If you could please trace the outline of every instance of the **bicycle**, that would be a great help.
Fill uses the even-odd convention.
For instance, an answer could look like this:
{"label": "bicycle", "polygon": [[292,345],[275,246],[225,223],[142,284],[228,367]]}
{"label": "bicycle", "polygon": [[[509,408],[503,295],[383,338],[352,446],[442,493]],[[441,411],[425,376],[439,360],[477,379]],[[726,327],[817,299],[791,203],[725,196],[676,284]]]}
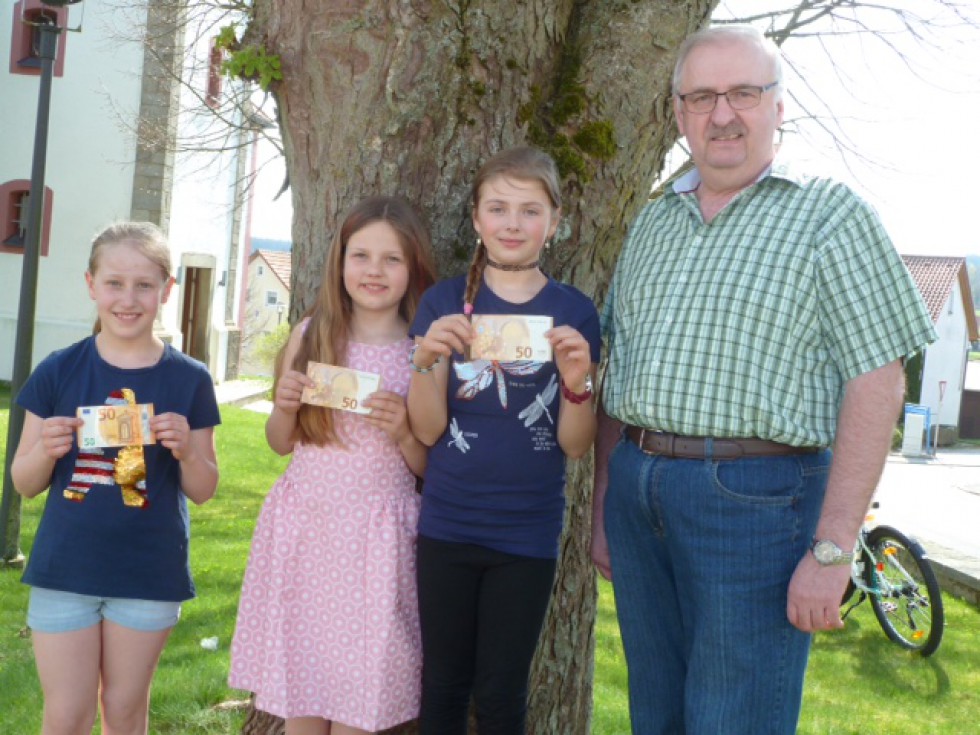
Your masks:
{"label": "bicycle", "polygon": [[[842,613],[842,619],[866,599],[870,599],[876,617],[888,639],[904,648],[917,652],[926,658],[936,652],[942,640],[945,618],[940,586],[926,553],[918,542],[892,527],[883,525],[871,527],[872,515],[868,515],[858,537],[851,569],[851,577],[841,602],[842,607],[848,603],[856,591],[860,592],[859,599]],[[871,508],[879,508],[876,501]]]}

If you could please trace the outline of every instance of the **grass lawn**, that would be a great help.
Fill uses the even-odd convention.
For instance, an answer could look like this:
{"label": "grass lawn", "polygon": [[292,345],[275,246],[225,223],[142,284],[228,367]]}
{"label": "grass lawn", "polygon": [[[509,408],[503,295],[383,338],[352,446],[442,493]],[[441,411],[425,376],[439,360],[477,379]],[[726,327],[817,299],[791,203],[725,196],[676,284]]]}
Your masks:
{"label": "grass lawn", "polygon": [[[203,507],[192,507],[192,564],[199,596],[185,605],[183,615],[164,652],[154,684],[151,712],[151,732],[159,735],[237,734],[242,718],[240,711],[215,708],[223,702],[243,698],[243,693],[227,688],[228,654],[240,584],[254,524],[263,497],[286,463],[264,445],[264,416],[234,407],[222,407],[223,423],[217,432],[222,478],[217,497]],[[980,611],[947,596],[947,631],[940,651],[932,659],[920,659],[887,642],[867,604],[855,610],[843,631],[816,637],[807,682],[800,734],[817,735],[912,732],[957,735],[977,731],[980,702]],[[41,699],[25,624],[27,588],[20,584],[18,571],[0,571],[0,718],[4,735],[32,735],[40,730]],[[620,646],[611,589],[602,584],[596,636],[596,666],[593,732],[599,735],[629,733],[625,667]],[[21,547],[28,554],[44,500],[24,502]],[[6,435],[8,391],[0,385],[0,457]],[[204,650],[199,641],[217,635],[218,651]]]}

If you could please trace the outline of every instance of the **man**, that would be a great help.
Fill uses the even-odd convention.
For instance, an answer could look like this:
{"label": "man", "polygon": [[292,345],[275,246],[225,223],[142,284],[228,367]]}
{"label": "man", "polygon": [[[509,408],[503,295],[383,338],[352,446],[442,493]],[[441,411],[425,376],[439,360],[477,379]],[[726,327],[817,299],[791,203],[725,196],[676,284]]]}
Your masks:
{"label": "man", "polygon": [[782,70],[778,49],[753,28],[728,26],[699,31],[682,44],[674,76],[674,109],[678,127],[688,144],[696,167],[641,213],[625,241],[603,316],[609,357],[597,445],[593,556],[600,573],[613,580],[630,681],[633,733],[794,733],[796,728],[811,632],[842,627],[838,606],[849,575],[849,554],[880,475],[903,398],[902,359],[936,337],[917,291],[873,211],[842,184],[803,176],[775,158],[774,136],[783,119]]}

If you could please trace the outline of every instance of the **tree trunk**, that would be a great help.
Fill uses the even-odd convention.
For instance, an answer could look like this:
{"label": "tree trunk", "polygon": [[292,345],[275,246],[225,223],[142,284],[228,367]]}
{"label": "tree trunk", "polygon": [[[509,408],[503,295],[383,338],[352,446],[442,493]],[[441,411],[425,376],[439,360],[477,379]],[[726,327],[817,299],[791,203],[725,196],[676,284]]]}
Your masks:
{"label": "tree trunk", "polygon": [[280,718],[258,709],[254,708],[254,694],[250,702],[246,718],[240,731],[241,735],[285,735],[285,730],[284,721]]}
{"label": "tree trunk", "polygon": [[[411,200],[428,219],[442,277],[462,272],[470,259],[474,237],[470,224],[469,187],[477,167],[494,152],[527,141],[551,152],[563,174],[563,220],[544,263],[549,273],[602,300],[626,231],[644,201],[676,135],[671,113],[670,80],[675,50],[685,36],[705,23],[718,0],[583,2],[579,0],[360,0],[254,0],[254,18],[245,39],[280,56],[284,78],[273,90],[278,106],[294,207],[291,323],[310,305],[319,285],[324,252],[345,212],[364,195],[399,193]],[[591,461],[569,464],[568,507],[555,592],[532,674],[529,732],[544,735],[590,732],[596,585],[589,554]],[[260,730],[251,716],[243,733],[277,733],[273,723]]]}

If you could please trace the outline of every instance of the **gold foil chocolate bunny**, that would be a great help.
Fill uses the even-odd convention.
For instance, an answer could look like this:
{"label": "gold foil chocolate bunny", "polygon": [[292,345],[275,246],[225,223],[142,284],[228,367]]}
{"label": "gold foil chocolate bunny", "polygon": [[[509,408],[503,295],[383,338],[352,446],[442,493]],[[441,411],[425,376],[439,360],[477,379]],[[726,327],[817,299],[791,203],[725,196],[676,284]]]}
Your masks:
{"label": "gold foil chocolate bunny", "polygon": [[[136,486],[146,479],[146,469],[143,449],[142,445],[126,446],[120,450],[114,462],[114,479],[121,489],[124,505],[141,508],[147,506],[148,500],[146,496],[145,481],[142,489]],[[131,389],[125,388],[121,391],[126,401],[131,405],[136,405],[135,394]]]}

